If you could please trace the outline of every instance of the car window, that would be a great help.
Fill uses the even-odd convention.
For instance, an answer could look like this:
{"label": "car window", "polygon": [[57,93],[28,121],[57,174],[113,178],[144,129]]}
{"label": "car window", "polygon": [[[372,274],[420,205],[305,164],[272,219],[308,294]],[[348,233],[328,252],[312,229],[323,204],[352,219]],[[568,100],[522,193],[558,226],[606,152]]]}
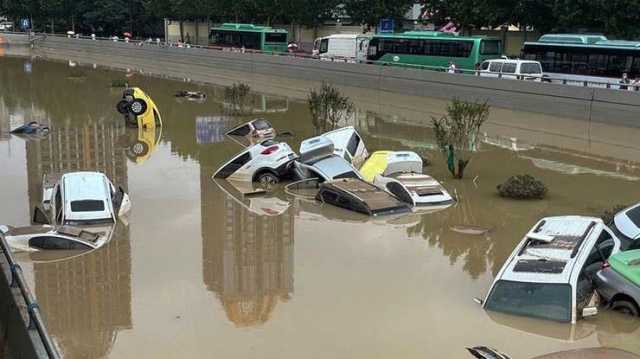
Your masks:
{"label": "car window", "polygon": [[56,212],[55,213],[56,222],[59,223],[63,222],[62,221],[62,203],[60,187],[56,187],[55,190],[55,197],[54,201],[55,204],[54,208]]}
{"label": "car window", "polygon": [[403,202],[412,204],[413,202],[412,198],[411,196],[401,184],[396,182],[389,182],[386,186],[387,190],[394,195]]}
{"label": "car window", "polygon": [[320,42],[319,53],[325,53],[328,51],[328,47],[329,39],[322,39]]}
{"label": "car window", "polygon": [[245,153],[237,157],[225,166],[218,172],[216,176],[220,178],[226,178],[228,177],[238,170],[248,162],[251,160],[251,155],[249,152],[245,152]]}
{"label": "car window", "polygon": [[104,211],[105,209],[104,202],[101,200],[78,200],[76,201],[71,201],[70,205],[73,212],[91,212]]}
{"label": "car window", "polygon": [[79,242],[65,238],[53,236],[39,236],[29,239],[29,247],[45,250],[87,250],[92,249],[89,245]]}
{"label": "car window", "polygon": [[572,292],[571,287],[567,284],[541,283],[516,282],[512,281],[501,280],[496,283],[489,296],[486,303],[486,308],[489,310],[513,314],[566,322],[572,321]]}
{"label": "car window", "polygon": [[500,62],[492,62],[489,68],[490,72],[500,72],[502,68],[502,63]]}
{"label": "car window", "polygon": [[489,68],[490,62],[486,61],[481,64],[481,70],[488,70]]}
{"label": "car window", "polygon": [[360,137],[354,132],[349,140],[348,144],[347,145],[347,151],[352,155],[350,156],[355,156],[359,145],[361,141]]}
{"label": "car window", "polygon": [[354,178],[359,178],[357,174],[355,172],[351,171],[350,172],[346,172],[333,177],[333,179],[337,179]]}
{"label": "car window", "polygon": [[504,63],[502,67],[502,73],[507,73],[511,74],[516,72],[517,64],[515,63]]}
{"label": "car window", "polygon": [[542,73],[540,65],[536,63],[522,63],[520,67],[520,73],[523,74],[540,74]]}

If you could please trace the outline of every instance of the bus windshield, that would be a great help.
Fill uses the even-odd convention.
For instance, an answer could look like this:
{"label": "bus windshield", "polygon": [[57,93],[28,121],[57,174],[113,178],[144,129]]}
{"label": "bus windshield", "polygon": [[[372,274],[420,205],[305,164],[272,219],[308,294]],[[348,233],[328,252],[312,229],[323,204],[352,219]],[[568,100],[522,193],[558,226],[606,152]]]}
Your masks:
{"label": "bus windshield", "polygon": [[511,314],[520,315],[565,322],[570,322],[572,319],[572,294],[570,285],[566,284],[519,282],[500,280],[495,285],[486,303],[486,309]]}
{"label": "bus windshield", "polygon": [[287,41],[287,34],[285,33],[266,33],[265,36],[265,42],[268,43],[286,43]]}
{"label": "bus windshield", "polygon": [[499,40],[482,40],[481,43],[480,54],[483,55],[495,55],[499,56],[502,54],[501,45],[501,41]]}

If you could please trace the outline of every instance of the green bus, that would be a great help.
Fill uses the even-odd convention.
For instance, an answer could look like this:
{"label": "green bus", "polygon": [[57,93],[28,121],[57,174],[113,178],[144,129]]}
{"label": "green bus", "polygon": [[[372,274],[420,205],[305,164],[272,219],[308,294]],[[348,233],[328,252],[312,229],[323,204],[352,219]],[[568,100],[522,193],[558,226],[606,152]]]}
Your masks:
{"label": "green bus", "polygon": [[404,33],[382,34],[374,35],[369,44],[367,56],[367,60],[381,62],[385,64],[413,65],[442,68],[449,66],[449,62],[453,62],[458,69],[474,70],[476,66],[485,60],[499,58],[502,54],[502,43],[499,39],[481,36],[465,37],[450,33],[431,31],[409,31]]}
{"label": "green bus", "polygon": [[250,24],[225,23],[220,26],[211,28],[209,39],[210,46],[216,46],[242,48],[267,52],[286,52],[288,44],[288,32],[283,29],[277,29],[265,26],[259,26]]}

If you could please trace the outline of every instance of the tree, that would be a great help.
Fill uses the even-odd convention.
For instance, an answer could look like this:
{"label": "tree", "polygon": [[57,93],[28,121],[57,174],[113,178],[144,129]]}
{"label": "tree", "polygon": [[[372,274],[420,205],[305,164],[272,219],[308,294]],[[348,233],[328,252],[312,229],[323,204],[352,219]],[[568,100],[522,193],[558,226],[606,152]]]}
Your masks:
{"label": "tree", "polygon": [[354,22],[359,24],[366,25],[369,27],[376,27],[381,18],[393,18],[397,20],[402,19],[409,9],[415,2],[414,0],[344,0],[344,9]]}
{"label": "tree", "polygon": [[447,157],[448,167],[454,178],[463,179],[464,171],[470,161],[470,156],[472,152],[476,151],[479,132],[482,125],[488,118],[490,107],[486,102],[482,103],[467,102],[454,98],[451,103],[447,106],[447,114],[439,119],[432,117],[432,121],[438,146]]}
{"label": "tree", "polygon": [[312,118],[312,123],[316,131],[321,133],[326,131],[335,129],[340,123],[345,121],[350,117],[353,112],[353,104],[348,97],[342,95],[338,89],[323,81],[320,91],[311,90],[308,96],[308,103]]}

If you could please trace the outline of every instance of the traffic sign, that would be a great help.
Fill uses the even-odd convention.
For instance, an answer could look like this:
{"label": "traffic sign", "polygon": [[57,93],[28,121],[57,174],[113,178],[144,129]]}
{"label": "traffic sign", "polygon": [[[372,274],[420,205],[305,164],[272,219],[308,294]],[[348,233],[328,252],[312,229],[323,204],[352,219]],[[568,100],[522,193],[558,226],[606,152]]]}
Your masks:
{"label": "traffic sign", "polygon": [[395,28],[395,20],[392,18],[383,18],[379,20],[378,29],[378,33],[393,33]]}

